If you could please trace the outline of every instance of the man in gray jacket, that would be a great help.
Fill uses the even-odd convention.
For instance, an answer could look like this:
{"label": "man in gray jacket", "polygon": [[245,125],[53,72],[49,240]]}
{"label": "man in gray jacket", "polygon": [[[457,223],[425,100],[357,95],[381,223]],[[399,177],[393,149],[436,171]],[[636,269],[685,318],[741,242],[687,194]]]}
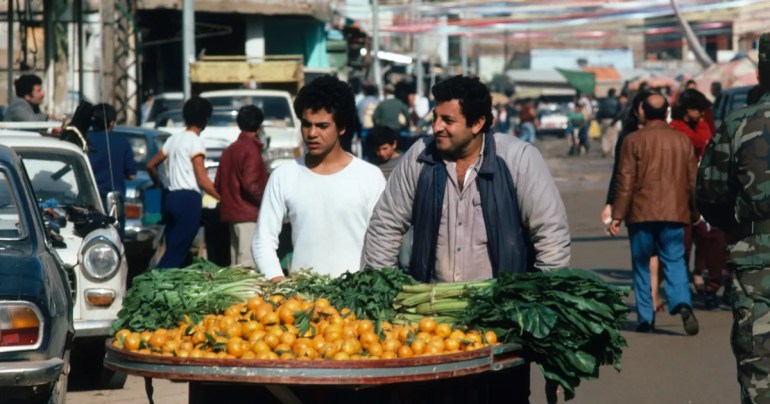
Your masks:
{"label": "man in gray jacket", "polygon": [[29,121],[45,121],[48,117],[46,113],[41,110],[41,106],[44,100],[45,94],[42,88],[42,80],[38,76],[30,74],[31,75],[22,75],[14,81],[15,92],[18,98],[14,98],[10,103],[5,113],[4,120],[7,121],[24,122]]}
{"label": "man in gray jacket", "polygon": [[[565,209],[558,190],[543,159],[534,146],[513,137],[487,133],[493,121],[490,92],[477,78],[457,76],[438,83],[432,90],[436,103],[433,126],[434,137],[417,142],[404,156],[392,174],[370,220],[364,248],[364,262],[366,267],[377,268],[395,266],[402,237],[410,226],[415,230],[409,272],[421,282],[457,282],[493,278],[504,272],[520,272],[555,269],[568,266],[570,255],[570,237]],[[498,382],[491,381],[489,393],[496,397],[514,397],[513,402],[527,402],[529,393],[529,367],[517,367]]]}

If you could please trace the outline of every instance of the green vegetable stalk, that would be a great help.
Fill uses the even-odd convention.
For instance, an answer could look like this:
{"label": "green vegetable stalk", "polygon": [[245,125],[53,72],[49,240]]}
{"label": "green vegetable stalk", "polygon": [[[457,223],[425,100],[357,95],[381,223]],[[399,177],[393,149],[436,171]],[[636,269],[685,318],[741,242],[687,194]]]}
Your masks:
{"label": "green vegetable stalk", "polygon": [[251,269],[242,267],[231,267],[221,268],[208,261],[196,258],[193,264],[185,268],[161,270],[151,270],[135,278],[123,301],[123,307],[118,314],[118,318],[113,324],[113,332],[126,328],[137,332],[162,328],[174,328],[181,317],[186,314],[196,322],[207,314],[223,312],[227,307],[247,300],[251,297],[262,293],[262,289],[267,283],[262,275]]}

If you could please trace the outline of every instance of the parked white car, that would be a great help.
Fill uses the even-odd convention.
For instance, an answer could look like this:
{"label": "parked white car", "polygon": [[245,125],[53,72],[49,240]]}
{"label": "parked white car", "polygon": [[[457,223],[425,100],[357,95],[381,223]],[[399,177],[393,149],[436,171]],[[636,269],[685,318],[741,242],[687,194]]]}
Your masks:
{"label": "parked white car", "polygon": [[[73,296],[74,344],[72,355],[73,368],[81,366],[92,375],[94,369],[102,369],[98,382],[101,387],[122,388],[127,375],[103,368],[104,341],[110,334],[111,327],[121,307],[126,288],[127,266],[124,249],[115,224],[95,229],[82,237],[76,233],[74,224],[68,222],[58,230],[67,247],[55,248],[67,271]],[[89,160],[84,152],[72,143],[31,133],[4,130],[0,132],[0,142],[12,148],[21,158],[39,204],[62,209],[68,206],[89,206],[99,212],[104,212]]]}
{"label": "parked white car", "polygon": [[171,110],[181,109],[184,102],[184,96],[182,92],[170,92],[166,93],[162,93],[152,97],[148,102],[146,102],[142,109],[141,127],[154,128],[155,120],[161,113]]}
{"label": "parked white car", "polygon": [[202,98],[208,99],[215,108],[228,108],[236,110],[245,105],[254,105],[262,109],[264,116],[263,128],[266,145],[266,156],[269,170],[271,171],[278,166],[302,156],[304,152],[304,144],[301,133],[299,120],[293,110],[291,95],[287,91],[273,90],[263,90],[235,89],[204,92],[200,94]]}

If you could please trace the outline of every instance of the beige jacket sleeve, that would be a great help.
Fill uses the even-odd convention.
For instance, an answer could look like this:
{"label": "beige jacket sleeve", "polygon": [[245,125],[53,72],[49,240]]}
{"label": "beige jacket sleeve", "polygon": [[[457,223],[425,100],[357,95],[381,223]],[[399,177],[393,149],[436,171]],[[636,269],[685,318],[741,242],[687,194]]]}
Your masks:
{"label": "beige jacket sleeve", "polygon": [[422,165],[417,162],[418,155],[424,150],[426,144],[422,141],[417,141],[407,152],[391,174],[377,204],[374,209],[365,238],[363,260],[364,268],[380,268],[396,266],[399,249],[404,235],[407,231],[411,222],[413,201],[416,187]]}

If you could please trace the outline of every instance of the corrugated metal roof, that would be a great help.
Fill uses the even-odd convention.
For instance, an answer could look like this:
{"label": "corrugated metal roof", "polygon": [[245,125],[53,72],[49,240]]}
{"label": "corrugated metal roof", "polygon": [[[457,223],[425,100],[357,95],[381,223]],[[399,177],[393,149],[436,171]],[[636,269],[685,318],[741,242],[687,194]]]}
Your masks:
{"label": "corrugated metal roof", "polygon": [[[299,15],[312,16],[323,21],[328,20],[332,14],[330,2],[326,0],[195,0],[195,8],[196,12],[228,13],[274,15]],[[182,0],[141,0],[138,7],[143,10],[154,9],[182,9]]]}

